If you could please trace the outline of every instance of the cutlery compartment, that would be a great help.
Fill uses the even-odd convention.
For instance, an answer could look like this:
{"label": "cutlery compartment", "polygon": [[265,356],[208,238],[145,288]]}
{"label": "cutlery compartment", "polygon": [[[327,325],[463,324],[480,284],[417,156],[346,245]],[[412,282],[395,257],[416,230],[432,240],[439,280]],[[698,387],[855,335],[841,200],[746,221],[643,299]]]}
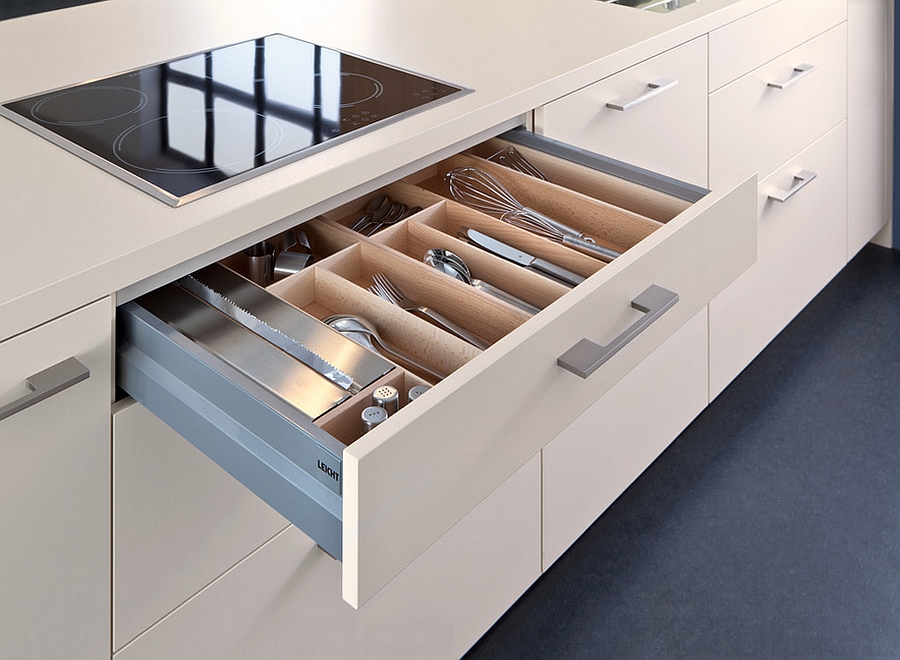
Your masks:
{"label": "cutlery compartment", "polygon": [[[380,299],[365,289],[371,282],[371,274],[379,270],[387,270],[377,260],[365,257],[362,253],[364,246],[358,245],[337,254],[326,262],[273,285],[269,291],[319,320],[338,314],[348,314],[364,318],[374,325],[378,333],[394,349],[407,355],[444,378],[481,352],[470,344],[426,321]],[[420,377],[434,384],[440,379],[419,371]],[[390,257],[382,251],[375,250],[374,257]],[[388,354],[385,359],[397,361]]]}
{"label": "cutlery compartment", "polygon": [[[423,261],[430,250],[439,249],[447,251],[462,259],[472,278],[495,286],[529,304],[542,309],[570,290],[567,286],[511,263],[456,237],[463,227],[476,228],[501,236],[507,227],[473,210],[445,201],[423,211],[405,224],[388,230],[376,236],[376,241],[417,261]],[[568,264],[586,277],[599,269],[600,264],[580,254],[553,249],[553,255],[557,263]],[[517,241],[530,249],[543,242],[514,227],[508,227],[516,237],[509,242]],[[488,299],[496,303],[497,299],[491,295]]]}
{"label": "cutlery compartment", "polygon": [[575,191],[659,222],[667,222],[682,212],[708,192],[702,188],[664,177],[657,174],[519,129],[482,143],[470,150],[471,155],[490,160],[498,153],[513,148],[552,182],[569,190]]}
{"label": "cutlery compartment", "polygon": [[520,206],[529,208],[582,232],[601,246],[623,253],[648,236],[659,227],[661,223],[615,205],[522,173],[481,158],[460,154],[439,163],[434,167],[412,175],[405,180],[448,198],[453,199],[445,184],[445,176],[455,168],[473,167],[485,172],[495,179],[514,199]]}
{"label": "cutlery compartment", "polygon": [[[436,379],[387,354],[381,356],[393,368],[313,421],[274,394],[269,388],[142,308],[139,299],[121,306],[119,385],[342,561],[343,599],[358,608],[655,349],[755,260],[755,179],[702,197],[682,210],[684,198],[663,190],[673,182],[647,174],[648,202],[631,200],[627,206],[609,202],[639,185],[632,181],[616,186],[602,181],[612,176],[555,152],[539,155],[537,146],[529,145],[529,156],[562,182],[585,180],[569,189],[509,169],[478,156],[496,146],[492,142],[443,161],[303,224],[315,257],[313,265],[266,287],[267,294],[320,321],[339,313],[368,318],[388,345],[439,374]],[[610,263],[587,255],[449,199],[442,178],[452,168],[471,165],[489,171],[522,202],[623,252]],[[558,359],[585,341],[601,346],[616,341],[645,316],[632,302],[661,287],[673,292],[675,305],[656,316],[589,378],[580,378],[559,366]],[[494,255],[458,237],[462,228],[473,229],[586,278],[573,289]],[[491,345],[485,351],[366,290],[380,272],[419,304],[431,307]],[[357,420],[374,387],[389,384],[403,391],[426,381],[435,387],[364,435]],[[422,262],[425,250],[447,249],[463,258],[474,275],[541,309],[533,316]],[[368,236],[353,229],[378,194],[420,210]]]}
{"label": "cutlery compartment", "polygon": [[426,321],[427,314],[415,311],[407,312],[367,290],[374,285],[377,274],[384,275],[395,288],[419,306],[423,306],[436,312],[488,344],[494,343],[524,322],[528,317],[520,312],[500,305],[461,282],[446,278],[420,261],[372,242],[361,243],[337,254],[320,264],[320,269],[327,269],[356,285],[378,305],[384,309],[397,311],[427,323],[442,333],[452,334],[438,324]]}

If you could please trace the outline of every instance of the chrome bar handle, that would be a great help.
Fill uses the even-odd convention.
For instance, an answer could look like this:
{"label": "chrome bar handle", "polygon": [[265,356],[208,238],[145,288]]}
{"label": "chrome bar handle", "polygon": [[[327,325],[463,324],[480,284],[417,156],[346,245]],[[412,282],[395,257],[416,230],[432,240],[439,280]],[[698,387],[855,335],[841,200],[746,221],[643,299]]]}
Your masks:
{"label": "chrome bar handle", "polygon": [[73,356],[63,361],[31,376],[26,379],[25,384],[29,392],[12,402],[0,407],[0,421],[5,419],[86,379],[91,375],[89,369]]}
{"label": "chrome bar handle", "polygon": [[618,111],[626,111],[672,88],[678,84],[678,79],[659,78],[648,83],[648,89],[638,96],[632,99],[627,101],[620,99],[606,103],[606,107]]}
{"label": "chrome bar handle", "polygon": [[631,301],[631,307],[645,314],[605,346],[584,338],[558,358],[557,365],[583,378],[588,377],[620,350],[678,302],[679,294],[653,284]]}
{"label": "chrome bar handle", "polygon": [[805,76],[816,70],[816,66],[808,63],[801,63],[794,67],[790,77],[784,81],[769,81],[766,86],[781,90],[786,89],[798,81]]}
{"label": "chrome bar handle", "polygon": [[769,193],[767,198],[780,203],[785,202],[816,178],[817,174],[808,170],[801,170],[794,175],[792,187],[788,190],[784,190],[778,189]]}

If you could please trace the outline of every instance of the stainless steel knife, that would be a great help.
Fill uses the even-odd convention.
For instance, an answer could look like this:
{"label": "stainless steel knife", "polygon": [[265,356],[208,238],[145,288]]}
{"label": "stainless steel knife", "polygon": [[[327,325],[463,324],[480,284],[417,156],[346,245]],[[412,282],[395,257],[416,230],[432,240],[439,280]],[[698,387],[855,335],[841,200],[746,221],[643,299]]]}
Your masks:
{"label": "stainless steel knife", "polygon": [[463,227],[460,231],[460,235],[476,245],[502,258],[542,274],[569,287],[573,287],[582,282],[585,278],[568,270],[522,251],[476,230]]}
{"label": "stainless steel knife", "polygon": [[312,318],[305,315],[266,291],[218,264],[214,264],[176,281],[178,285],[243,326],[270,342],[319,374],[350,393],[355,393],[388,371],[392,364],[351,342]]}

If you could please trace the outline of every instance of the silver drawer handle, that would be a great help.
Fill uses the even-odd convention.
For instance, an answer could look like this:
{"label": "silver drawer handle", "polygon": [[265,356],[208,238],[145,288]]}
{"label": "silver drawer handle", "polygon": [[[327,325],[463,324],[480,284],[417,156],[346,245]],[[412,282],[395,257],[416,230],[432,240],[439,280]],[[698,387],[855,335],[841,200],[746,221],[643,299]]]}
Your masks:
{"label": "silver drawer handle", "polygon": [[61,362],[27,378],[25,383],[30,392],[10,403],[0,407],[0,421],[5,419],[86,379],[91,375],[89,369],[73,356]]}
{"label": "silver drawer handle", "polygon": [[558,358],[557,365],[585,379],[595,371],[669,309],[679,301],[679,294],[653,284],[631,301],[631,307],[645,314],[633,323],[613,340],[609,345],[603,346],[584,338]]}
{"label": "silver drawer handle", "polygon": [[815,65],[807,63],[802,63],[794,67],[790,77],[784,81],[771,81],[767,83],[767,86],[781,90],[785,89],[792,85],[805,76],[811,73],[816,69]]}
{"label": "silver drawer handle", "polygon": [[774,201],[781,203],[785,202],[816,178],[817,174],[808,170],[801,170],[794,175],[793,184],[789,190],[784,190],[778,189],[768,194],[768,198]]}
{"label": "silver drawer handle", "polygon": [[606,103],[606,107],[618,111],[626,111],[672,88],[678,84],[678,79],[671,79],[661,78],[651,81],[648,85],[648,89],[640,95],[629,101],[625,101],[621,99]]}

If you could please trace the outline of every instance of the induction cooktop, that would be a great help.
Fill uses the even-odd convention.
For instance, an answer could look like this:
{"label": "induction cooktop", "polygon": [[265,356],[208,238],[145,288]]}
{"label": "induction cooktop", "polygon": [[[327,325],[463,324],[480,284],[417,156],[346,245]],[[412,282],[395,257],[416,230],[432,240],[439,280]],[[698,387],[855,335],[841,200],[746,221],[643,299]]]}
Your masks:
{"label": "induction cooktop", "polygon": [[3,104],[0,113],[81,157],[175,207],[256,175],[296,160],[325,147],[471,91],[401,69],[282,35],[274,34]]}

